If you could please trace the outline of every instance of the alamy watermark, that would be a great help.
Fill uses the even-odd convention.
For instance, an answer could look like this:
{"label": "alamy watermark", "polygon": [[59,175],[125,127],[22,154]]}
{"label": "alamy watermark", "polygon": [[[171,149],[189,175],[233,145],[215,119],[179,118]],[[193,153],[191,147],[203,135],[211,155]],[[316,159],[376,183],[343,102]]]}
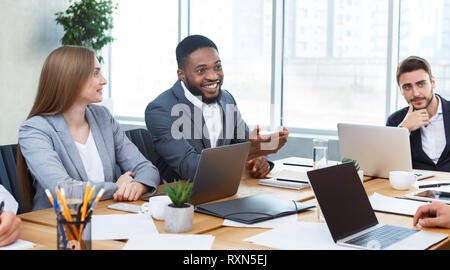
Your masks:
{"label": "alamy watermark", "polygon": [[[257,134],[256,130],[248,131],[245,123],[242,118],[239,110],[235,104],[227,104],[223,111],[224,114],[222,126],[222,132],[219,139],[227,139],[231,140],[235,139],[240,140],[250,140],[251,142],[259,144],[260,150],[277,150],[279,143],[279,133],[275,132],[263,135]],[[171,136],[175,139],[209,139],[209,134],[207,125],[203,123],[203,113],[201,109],[194,106],[194,110],[192,111],[190,106],[186,104],[181,103],[173,106],[171,110],[171,116],[178,118],[171,124]]]}

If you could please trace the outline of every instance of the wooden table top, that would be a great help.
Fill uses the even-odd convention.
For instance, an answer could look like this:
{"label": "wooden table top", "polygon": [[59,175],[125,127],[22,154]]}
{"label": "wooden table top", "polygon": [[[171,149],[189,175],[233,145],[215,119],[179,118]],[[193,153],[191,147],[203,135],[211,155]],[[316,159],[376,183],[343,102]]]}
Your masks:
{"label": "wooden table top", "polygon": [[[270,248],[243,241],[244,239],[268,230],[263,228],[247,228],[227,227],[222,225],[223,219],[195,212],[194,214],[193,229],[189,234],[209,234],[215,236],[215,240],[212,248],[229,250],[238,249],[247,249],[251,250],[266,249]],[[21,239],[30,241],[37,244],[36,249],[56,249],[56,217],[52,209],[44,209],[37,211],[31,212],[19,215],[22,219],[23,229]],[[301,202],[314,199],[314,195],[311,189],[296,190],[258,185],[258,179],[254,179],[244,175],[243,179],[236,194],[232,196],[218,201],[245,197],[251,195],[264,193],[273,195],[283,199],[292,200]],[[364,186],[368,196],[372,195],[375,192],[387,196],[402,196],[407,193],[411,192],[414,190],[404,191],[395,190],[391,187],[388,179],[365,177],[364,182]],[[380,223],[412,228],[412,217],[376,212],[376,215]],[[100,201],[94,212],[95,215],[114,214],[124,214],[125,212],[115,210],[107,208],[107,206],[118,202],[111,200]],[[93,241],[93,249],[122,249],[125,241]],[[297,215],[299,221],[304,221],[317,222],[315,209]],[[431,180],[450,180],[450,173],[444,173],[438,172],[434,177],[421,181],[425,182]],[[435,245],[430,249],[446,249],[450,248],[450,241],[447,239]],[[164,221],[154,220],[157,230],[161,233],[165,233],[164,226]],[[271,176],[277,176],[277,172],[286,173],[286,169],[279,165],[284,160],[275,162],[279,170],[274,170]],[[431,228],[426,230],[449,234],[450,236],[450,229]],[[129,203],[141,205],[144,201],[129,202]]]}

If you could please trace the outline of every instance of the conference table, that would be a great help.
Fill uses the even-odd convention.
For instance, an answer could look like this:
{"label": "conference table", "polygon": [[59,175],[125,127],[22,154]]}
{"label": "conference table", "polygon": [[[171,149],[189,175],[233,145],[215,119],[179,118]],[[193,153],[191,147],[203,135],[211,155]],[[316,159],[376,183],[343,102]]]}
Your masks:
{"label": "conference table", "polygon": [[[206,234],[215,236],[212,248],[216,250],[268,250],[272,248],[244,241],[247,238],[269,230],[268,228],[248,228],[223,226],[223,219],[209,215],[195,212],[192,230],[186,234]],[[20,239],[33,242],[36,250],[56,250],[56,217],[53,209],[44,209],[38,211],[30,212],[19,215],[22,220],[22,233]],[[310,188],[298,190],[260,185],[257,180],[251,177],[244,171],[241,183],[236,194],[218,201],[240,198],[257,194],[270,194],[282,199],[304,202],[314,200],[314,194]],[[375,193],[391,197],[398,197],[415,190],[402,191],[393,189],[387,179],[364,176],[363,185],[368,196]],[[307,168],[295,168],[283,164],[288,163],[312,164],[310,159],[292,157],[276,161],[274,169],[269,176],[285,177],[299,175],[304,176]],[[377,218],[380,223],[400,226],[410,228],[414,228],[411,216],[375,212]],[[118,250],[124,247],[126,240],[92,240],[92,250]],[[113,200],[105,200],[98,203],[94,215],[125,214],[126,212],[110,209],[106,206],[118,202]],[[297,221],[316,222],[322,222],[317,220],[316,207],[297,215]],[[441,180],[450,180],[450,173],[436,172],[436,176],[420,181]],[[430,249],[450,249],[450,239],[448,238],[430,247]],[[438,232],[450,235],[450,229],[436,228],[420,228],[424,230]],[[164,227],[164,221],[154,220],[155,225],[159,233],[166,233]],[[140,206],[144,201],[129,202]]]}

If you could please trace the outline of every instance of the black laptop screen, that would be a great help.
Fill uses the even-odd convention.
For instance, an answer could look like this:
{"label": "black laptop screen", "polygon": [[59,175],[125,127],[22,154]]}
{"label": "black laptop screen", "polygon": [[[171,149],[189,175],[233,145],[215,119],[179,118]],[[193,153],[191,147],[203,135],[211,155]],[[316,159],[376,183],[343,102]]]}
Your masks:
{"label": "black laptop screen", "polygon": [[346,163],[344,164],[328,167],[307,172],[310,182],[323,214],[331,234],[335,242],[354,233],[372,226],[378,224],[377,220],[368,198],[353,163]]}

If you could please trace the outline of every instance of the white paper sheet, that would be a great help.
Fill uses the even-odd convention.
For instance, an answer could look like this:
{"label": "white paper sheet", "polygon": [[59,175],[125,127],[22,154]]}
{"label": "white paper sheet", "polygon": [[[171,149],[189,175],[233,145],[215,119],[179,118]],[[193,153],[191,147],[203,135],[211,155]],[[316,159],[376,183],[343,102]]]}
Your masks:
{"label": "white paper sheet", "polygon": [[222,225],[224,226],[239,227],[245,227],[264,228],[274,228],[281,225],[288,223],[293,223],[297,222],[298,216],[297,218],[297,214],[293,214],[291,215],[290,215],[269,220],[252,224],[247,224],[225,219]]}
{"label": "white paper sheet", "polygon": [[332,238],[327,226],[326,223],[308,222],[297,222],[282,225],[271,230],[251,237],[244,240],[245,241],[252,242],[256,244],[278,249],[289,250],[335,250],[352,249],[336,245]]}
{"label": "white paper sheet", "polygon": [[179,234],[156,234],[148,235],[148,234],[130,238],[122,249],[127,250],[210,250],[214,241],[215,237],[211,235],[197,235],[189,234],[185,235]]}
{"label": "white paper sheet", "polygon": [[24,250],[32,248],[36,245],[35,244],[31,242],[19,239],[18,240],[11,244],[6,246],[0,247],[0,250]]}
{"label": "white paper sheet", "polygon": [[158,234],[158,232],[152,218],[148,215],[144,214],[116,214],[112,215],[92,215],[92,227],[91,236],[92,240],[103,240],[126,239],[145,234]]}
{"label": "white paper sheet", "polygon": [[374,210],[377,211],[392,213],[406,215],[410,216],[414,216],[419,206],[428,204],[426,202],[422,202],[404,199],[389,197],[376,193],[368,198]]}

